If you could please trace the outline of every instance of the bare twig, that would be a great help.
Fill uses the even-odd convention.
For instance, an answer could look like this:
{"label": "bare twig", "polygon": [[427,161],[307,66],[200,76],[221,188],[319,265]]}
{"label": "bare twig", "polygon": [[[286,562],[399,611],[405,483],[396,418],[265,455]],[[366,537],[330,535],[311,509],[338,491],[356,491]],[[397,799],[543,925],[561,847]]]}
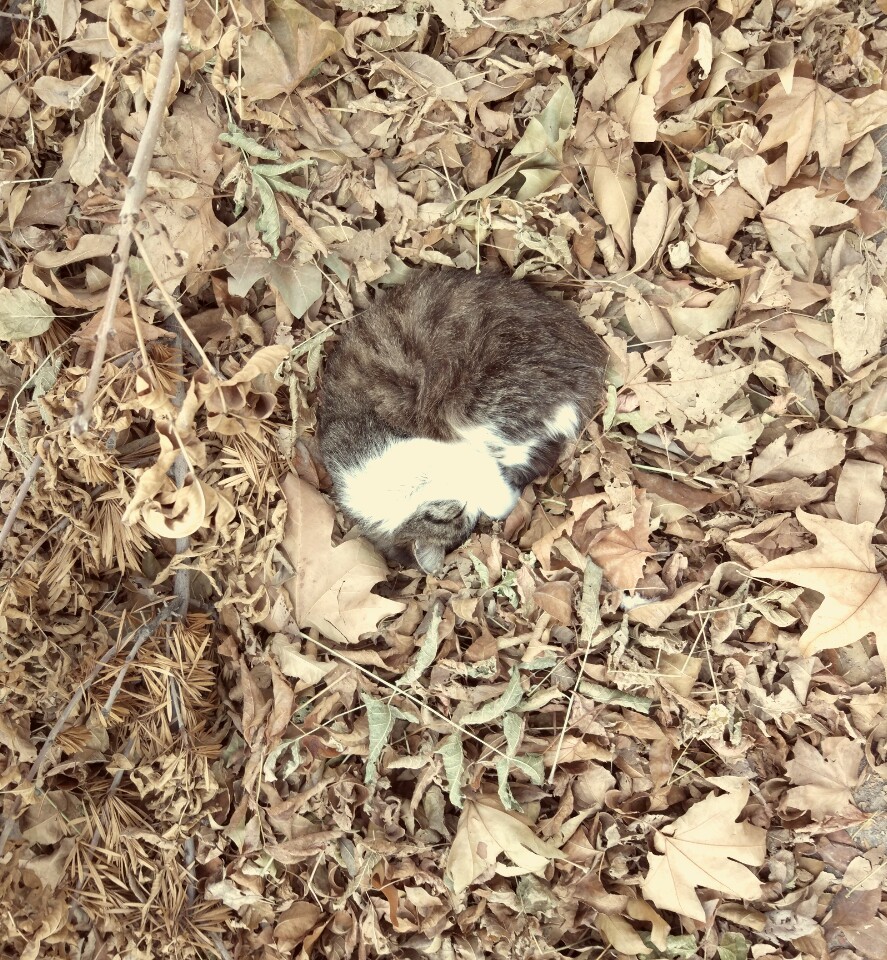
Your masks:
{"label": "bare twig", "polygon": [[221,960],[232,960],[232,956],[225,946],[221,938],[217,933],[212,933],[211,938]]}
{"label": "bare twig", "polygon": [[37,758],[32,765],[26,777],[27,782],[33,782],[38,774],[56,738],[83,697],[108,662],[130,645],[135,651],[149,638],[161,623],[178,612],[178,604],[174,601],[170,601],[161,608],[153,618],[132,632],[122,641],[110,647],[97,662],[63,710],[43,744]]}
{"label": "bare twig", "polygon": [[43,462],[40,456],[36,455],[33,459],[23,479],[20,487],[0,532],[0,547],[1,549],[10,532],[17,516],[27,496],[29,489],[41,467]]}
{"label": "bare twig", "polygon": [[[190,601],[191,571],[188,567],[181,565],[175,570],[174,581],[174,592],[183,614],[187,612]],[[170,693],[177,730],[181,733],[186,727],[182,705],[181,691],[175,677],[170,677]],[[181,448],[172,467],[171,474],[177,489],[181,490],[191,471],[184,453]],[[184,374],[183,338],[181,324],[175,330],[175,347],[179,372]],[[178,558],[190,552],[190,536],[175,538],[175,553]],[[186,392],[184,375],[178,381],[174,403],[177,410],[181,411]],[[175,321],[170,320],[168,325],[173,328]]]}
{"label": "bare twig", "polygon": [[168,17],[162,39],[162,55],[153,97],[143,133],[130,171],[129,186],[121,209],[118,241],[114,256],[114,265],[103,311],[96,336],[96,346],[86,386],[76,406],[71,425],[72,434],[79,435],[88,429],[92,413],[92,409],[122,289],[137,219],[147,191],[147,180],[156,142],[165,114],[168,94],[174,75],[184,22],[184,0],[170,0]]}
{"label": "bare twig", "polygon": [[551,767],[548,782],[553,783],[565,735],[568,728],[577,690],[582,682],[584,668],[590,651],[592,640],[601,625],[599,596],[602,580],[602,570],[588,557],[585,568],[578,612],[581,625],[579,645],[582,649],[582,659],[577,671],[576,684],[571,692]]}
{"label": "bare twig", "polygon": [[[135,658],[140,648],[153,634],[154,630],[160,621],[160,614],[136,632],[133,637],[128,654],[111,688],[101,711],[101,715],[105,720],[109,717],[115,701],[124,682],[128,668]],[[171,601],[162,609],[161,614],[170,610],[182,610],[177,601]]]}
{"label": "bare twig", "polygon": [[182,854],[185,871],[187,878],[186,897],[186,901],[189,907],[193,907],[196,899],[197,885],[197,881],[195,868],[196,854],[196,845],[193,837],[189,837],[184,841]]}
{"label": "bare twig", "polygon": [[148,270],[157,289],[169,309],[171,316],[175,317],[181,330],[188,338],[195,355],[206,369],[218,374],[215,368],[195,336],[186,323],[177,305],[166,289],[162,281],[159,277],[146,250],[139,236],[135,234],[134,239],[140,256]]}

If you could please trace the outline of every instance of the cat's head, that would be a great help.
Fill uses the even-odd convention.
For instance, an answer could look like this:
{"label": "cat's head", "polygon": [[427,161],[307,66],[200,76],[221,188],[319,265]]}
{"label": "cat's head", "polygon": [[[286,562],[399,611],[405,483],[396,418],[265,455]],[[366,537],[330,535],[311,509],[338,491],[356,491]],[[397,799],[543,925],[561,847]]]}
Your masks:
{"label": "cat's head", "polygon": [[424,503],[390,532],[371,527],[364,527],[366,534],[391,563],[408,567],[417,566],[426,573],[435,573],[442,567],[446,554],[460,545],[468,539],[478,519],[478,511],[469,509],[466,503],[455,500],[436,500]]}
{"label": "cat's head", "polygon": [[402,438],[391,442],[379,442],[370,452],[346,465],[328,456],[327,466],[333,478],[336,497],[343,510],[389,560],[405,566],[416,565],[427,573],[439,570],[447,553],[467,540],[481,514],[494,518],[505,517],[514,506],[518,493],[503,475],[497,462],[483,450],[465,441],[446,443],[424,438]]}

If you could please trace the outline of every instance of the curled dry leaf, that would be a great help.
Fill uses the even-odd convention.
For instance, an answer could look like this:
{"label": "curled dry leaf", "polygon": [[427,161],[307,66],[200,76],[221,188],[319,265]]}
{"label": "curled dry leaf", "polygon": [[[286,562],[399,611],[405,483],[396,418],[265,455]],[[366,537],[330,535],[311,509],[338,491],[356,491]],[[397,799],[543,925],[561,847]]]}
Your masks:
{"label": "curled dry leaf", "polygon": [[258,439],[261,435],[261,423],[270,416],[276,405],[275,390],[265,386],[271,379],[273,373],[289,354],[289,349],[280,344],[263,348],[256,352],[236,374],[221,382],[204,370],[195,379],[198,396],[206,406],[208,427],[218,433],[227,436],[245,433]]}
{"label": "curled dry leaf", "polygon": [[[445,877],[448,884],[455,894],[461,898],[466,889],[482,875],[519,876],[543,871],[551,860],[558,855],[558,848],[552,843],[539,839],[531,823],[525,817],[505,811],[497,800],[489,796],[466,801],[448,856]],[[509,863],[501,862],[498,857],[506,857]]]}
{"label": "curled dry leaf", "polygon": [[[139,523],[155,536],[165,538],[182,538],[192,535],[212,522],[224,531],[235,515],[234,506],[224,494],[201,481],[194,468],[205,465],[205,447],[193,438],[183,438],[169,425],[159,422],[156,425],[161,451],[155,463],[141,472],[133,495],[122,516],[122,523],[131,525]],[[180,487],[169,473],[180,453],[184,455],[190,469]]]}

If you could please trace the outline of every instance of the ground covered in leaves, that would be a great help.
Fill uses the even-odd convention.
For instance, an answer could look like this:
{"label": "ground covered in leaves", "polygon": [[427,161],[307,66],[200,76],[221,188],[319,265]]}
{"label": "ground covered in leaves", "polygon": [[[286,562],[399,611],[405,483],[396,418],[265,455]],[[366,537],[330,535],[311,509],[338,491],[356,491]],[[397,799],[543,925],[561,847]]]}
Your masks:
{"label": "ground covered in leaves", "polygon": [[[0,571],[0,955],[10,958],[446,958],[881,958],[887,941],[887,601],[884,504],[887,422],[881,126],[887,123],[887,4],[870,0],[503,0],[187,0],[182,41],[122,289],[86,432],[70,430],[88,385],[134,155],[157,90],[169,0],[17,0],[0,17],[0,514],[7,519]],[[489,261],[571,300],[611,349],[608,404],[552,478],[529,489],[507,522],[474,535],[438,579],[389,572],[365,542],[342,536],[312,444],[316,390],[325,351],[378,284],[403,283],[423,263],[472,268]]]}

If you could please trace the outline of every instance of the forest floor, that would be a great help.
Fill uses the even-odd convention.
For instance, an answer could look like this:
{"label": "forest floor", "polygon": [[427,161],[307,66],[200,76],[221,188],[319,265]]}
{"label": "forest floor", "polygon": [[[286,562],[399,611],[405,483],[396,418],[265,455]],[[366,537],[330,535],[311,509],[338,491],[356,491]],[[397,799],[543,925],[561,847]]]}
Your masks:
{"label": "forest floor", "polygon": [[[665,958],[882,960],[887,939],[887,521],[887,299],[882,127],[887,123],[887,0],[485,0],[187,0],[180,50],[172,0],[15,0],[0,17],[0,596],[0,958],[443,958]],[[529,487],[507,521],[474,534],[437,577],[393,571],[336,516],[313,442],[318,376],[339,329],[383,287],[428,264],[472,269],[489,262],[573,302],[610,350],[607,403],[552,476]]]}

